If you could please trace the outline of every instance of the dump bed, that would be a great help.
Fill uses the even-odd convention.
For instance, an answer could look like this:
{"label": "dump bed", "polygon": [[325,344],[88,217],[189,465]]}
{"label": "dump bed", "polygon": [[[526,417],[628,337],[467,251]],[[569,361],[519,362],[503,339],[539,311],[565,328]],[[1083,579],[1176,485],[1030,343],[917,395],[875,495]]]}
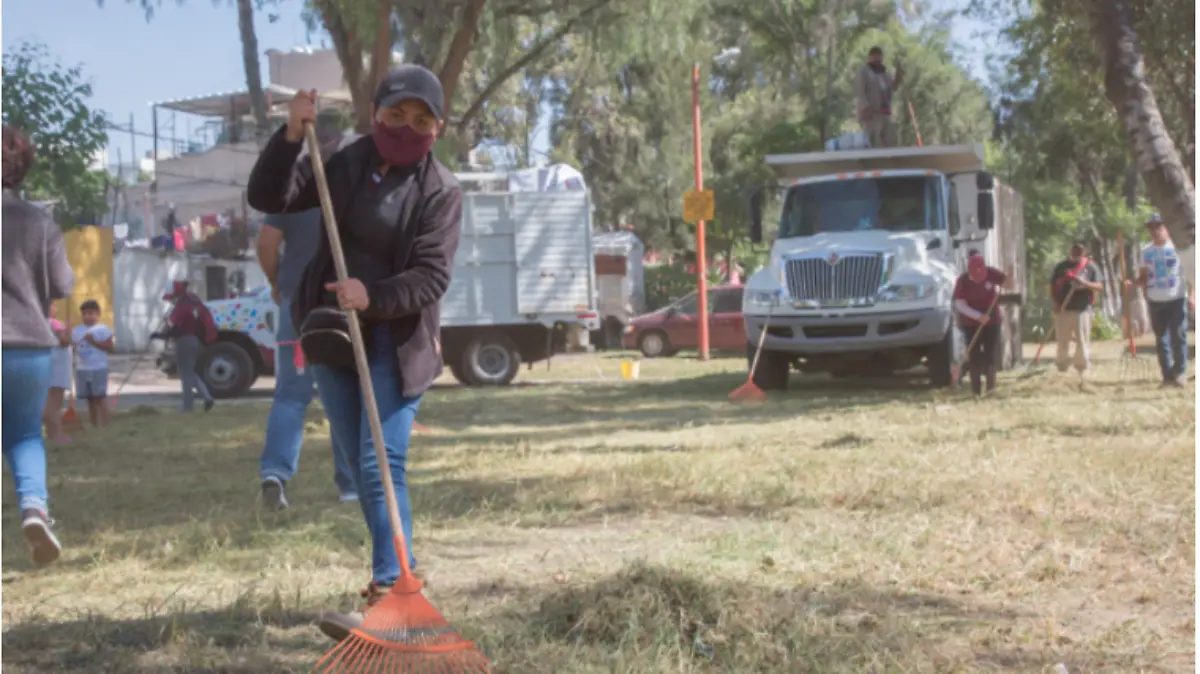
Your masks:
{"label": "dump bed", "polygon": [[978,143],[949,146],[905,147],[771,155],[765,157],[765,163],[773,169],[780,180],[788,182],[822,176],[885,170],[935,170],[947,175],[984,170],[984,146]]}
{"label": "dump bed", "polygon": [[591,230],[591,207],[587,191],[564,191],[556,192],[468,192],[463,195],[462,237],[455,257],[453,278],[441,306],[443,326],[497,325],[547,321],[552,318],[571,318],[594,309],[595,282]]}

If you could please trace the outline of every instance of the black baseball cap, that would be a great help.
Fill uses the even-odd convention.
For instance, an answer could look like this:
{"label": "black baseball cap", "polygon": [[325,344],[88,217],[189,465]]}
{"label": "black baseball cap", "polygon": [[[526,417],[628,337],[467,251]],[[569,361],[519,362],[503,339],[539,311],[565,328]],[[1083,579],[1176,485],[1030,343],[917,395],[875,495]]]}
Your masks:
{"label": "black baseball cap", "polygon": [[438,120],[443,120],[443,107],[444,93],[442,84],[436,75],[428,69],[418,65],[405,64],[397,66],[388,71],[378,88],[374,98],[374,102],[376,110],[392,107],[406,100],[418,100],[426,104]]}

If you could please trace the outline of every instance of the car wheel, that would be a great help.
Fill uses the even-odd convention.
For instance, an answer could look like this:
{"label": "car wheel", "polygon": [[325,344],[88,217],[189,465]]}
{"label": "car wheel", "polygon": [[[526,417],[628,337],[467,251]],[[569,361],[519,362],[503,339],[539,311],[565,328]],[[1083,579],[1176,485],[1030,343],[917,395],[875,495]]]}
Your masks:
{"label": "car wheel", "polygon": [[257,378],[252,357],[244,348],[233,342],[219,341],[205,347],[201,354],[198,364],[198,372],[212,396],[219,399],[237,398],[245,394]]}
{"label": "car wheel", "polygon": [[511,383],[519,370],[520,362],[520,355],[514,342],[503,333],[490,333],[473,339],[467,346],[463,353],[460,361],[464,376],[471,386],[504,386]]}
{"label": "car wheel", "polygon": [[643,334],[639,339],[639,348],[643,355],[648,358],[657,358],[667,356],[671,354],[669,343],[665,334],[656,330]]}

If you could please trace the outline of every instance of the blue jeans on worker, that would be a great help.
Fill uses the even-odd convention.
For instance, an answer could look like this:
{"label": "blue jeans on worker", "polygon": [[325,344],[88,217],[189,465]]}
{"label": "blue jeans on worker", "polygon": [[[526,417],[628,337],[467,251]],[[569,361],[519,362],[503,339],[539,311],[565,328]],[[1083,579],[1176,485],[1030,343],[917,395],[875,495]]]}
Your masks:
{"label": "blue jeans on worker", "polygon": [[1185,297],[1164,302],[1148,301],[1151,323],[1156,339],[1156,349],[1162,375],[1164,381],[1171,381],[1187,373],[1187,331],[1188,319]]}
{"label": "blue jeans on worker", "polygon": [[2,411],[3,421],[1,427],[3,456],[13,475],[19,510],[38,510],[48,515],[48,500],[46,454],[42,431],[42,413],[50,382],[52,362],[51,348],[3,348],[0,352],[2,382]]}
{"label": "blue jeans on worker", "polygon": [[[313,370],[332,433],[345,453],[358,486],[359,501],[372,537],[373,581],[378,584],[391,584],[398,578],[400,570],[387,511],[383,485],[357,374],[352,370],[313,365]],[[368,352],[369,370],[382,424],[387,456],[392,475],[392,485],[398,504],[411,568],[417,565],[412,551],[412,516],[406,478],[406,459],[412,429],[422,396],[404,397],[398,372],[395,346],[386,326],[378,326],[372,331]]]}
{"label": "blue jeans on worker", "polygon": [[[314,377],[311,368],[306,367],[303,372],[297,371],[294,359],[296,348],[296,332],[292,324],[290,312],[290,298],[281,298],[276,332],[275,365],[275,390],[271,409],[268,416],[265,443],[260,462],[260,479],[275,478],[285,483],[297,472],[302,443],[307,410],[314,397]],[[339,446],[339,438],[331,433],[334,462],[334,479],[340,495],[354,494],[356,490],[354,477],[346,458]]]}

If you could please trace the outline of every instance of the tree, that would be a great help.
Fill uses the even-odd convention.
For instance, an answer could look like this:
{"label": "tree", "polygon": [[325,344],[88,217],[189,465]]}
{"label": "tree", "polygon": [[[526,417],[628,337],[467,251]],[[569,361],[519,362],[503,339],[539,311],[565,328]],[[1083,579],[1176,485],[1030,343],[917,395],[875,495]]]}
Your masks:
{"label": "tree", "polygon": [[103,112],[87,107],[93,91],[80,66],[66,67],[53,58],[43,44],[24,42],[3,55],[3,122],[23,131],[36,146],[36,162],[22,185],[29,198],[35,200],[54,200],[56,218],[64,225],[95,223],[107,210],[105,198],[105,173],[91,170],[90,166],[107,142],[107,119]]}
{"label": "tree", "polygon": [[1086,5],[1091,17],[1094,35],[1103,58],[1105,77],[1105,93],[1118,113],[1128,142],[1151,199],[1160,210],[1174,241],[1183,249],[1195,245],[1195,200],[1194,187],[1183,165],[1176,147],[1168,133],[1153,90],[1146,77],[1144,61],[1128,0],[1090,0]]}

